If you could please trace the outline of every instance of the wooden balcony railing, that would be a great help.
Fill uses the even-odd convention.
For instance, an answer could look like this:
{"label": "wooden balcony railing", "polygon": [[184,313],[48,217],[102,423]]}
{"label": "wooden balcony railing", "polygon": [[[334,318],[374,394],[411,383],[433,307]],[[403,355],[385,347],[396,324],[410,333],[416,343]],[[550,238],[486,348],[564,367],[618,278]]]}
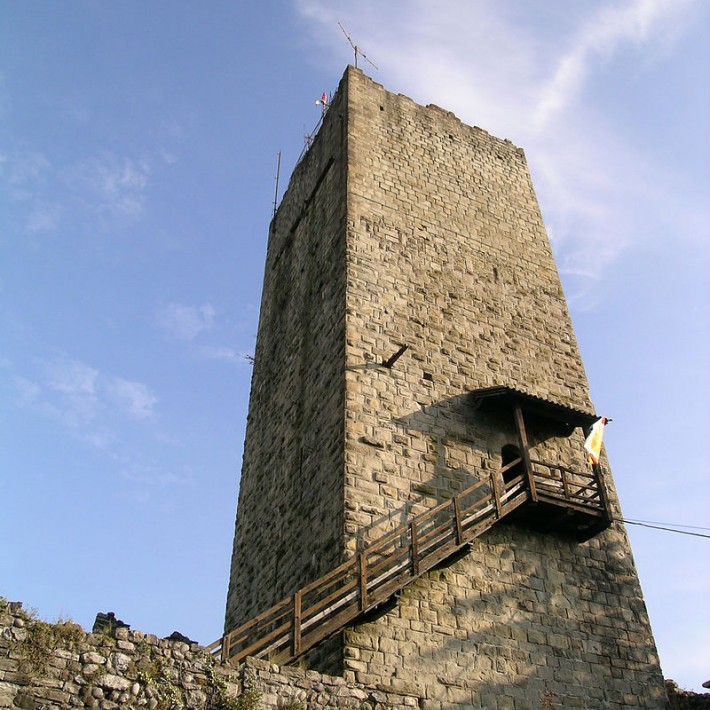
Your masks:
{"label": "wooden balcony railing", "polygon": [[605,496],[598,475],[584,473],[530,459],[531,469],[505,483],[502,474],[526,461],[520,457],[486,479],[479,481],[450,499],[382,536],[343,564],[227,634],[206,648],[222,660],[236,665],[248,656],[267,657],[279,664],[289,663],[360,616],[385,603],[409,583],[456,553],[502,518],[520,508],[527,502],[550,502],[578,513],[587,511],[597,517],[605,512]]}

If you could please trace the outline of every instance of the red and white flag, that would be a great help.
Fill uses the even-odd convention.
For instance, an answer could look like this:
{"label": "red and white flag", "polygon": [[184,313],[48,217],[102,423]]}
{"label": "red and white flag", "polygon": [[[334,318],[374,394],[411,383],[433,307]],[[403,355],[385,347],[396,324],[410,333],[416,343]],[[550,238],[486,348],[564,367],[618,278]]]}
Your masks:
{"label": "red and white flag", "polygon": [[590,463],[594,464],[598,464],[602,445],[604,428],[609,421],[612,421],[606,417],[602,417],[593,424],[585,441],[584,448],[589,454],[588,458]]}

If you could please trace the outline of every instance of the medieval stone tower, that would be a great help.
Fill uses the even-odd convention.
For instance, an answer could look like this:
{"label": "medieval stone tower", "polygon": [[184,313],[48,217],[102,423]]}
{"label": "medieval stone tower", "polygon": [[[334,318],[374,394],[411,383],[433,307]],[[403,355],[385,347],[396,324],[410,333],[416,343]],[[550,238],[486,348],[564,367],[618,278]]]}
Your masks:
{"label": "medieval stone tower", "polygon": [[[319,669],[370,685],[410,694],[426,709],[552,707],[577,708],[664,708],[663,680],[627,537],[623,528],[608,463],[604,456],[592,479],[584,451],[582,427],[595,420],[585,374],[523,151],[459,120],[450,112],[390,93],[349,66],[311,147],[295,170],[270,230],[225,625],[231,630],[367,549],[373,541],[479,483],[491,486],[498,508],[516,474],[528,481],[527,503],[394,594],[390,601],[333,633],[308,659]],[[544,491],[558,481],[562,508],[544,502]],[[583,496],[591,490],[600,506],[587,517]]]}

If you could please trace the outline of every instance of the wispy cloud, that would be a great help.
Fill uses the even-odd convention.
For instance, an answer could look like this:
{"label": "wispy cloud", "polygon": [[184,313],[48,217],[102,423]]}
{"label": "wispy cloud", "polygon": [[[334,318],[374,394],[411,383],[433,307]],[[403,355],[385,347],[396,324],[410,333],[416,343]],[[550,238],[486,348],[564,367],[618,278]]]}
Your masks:
{"label": "wispy cloud", "polygon": [[159,326],[173,338],[189,341],[194,339],[201,333],[212,328],[215,320],[216,312],[213,306],[208,303],[198,306],[191,306],[178,303],[170,303],[158,311],[156,319]]}
{"label": "wispy cloud", "polygon": [[60,223],[62,211],[58,204],[47,204],[36,201],[27,219],[26,228],[31,233],[49,232],[55,230]]}
{"label": "wispy cloud", "polygon": [[138,217],[143,210],[145,199],[145,192],[151,172],[151,168],[147,160],[128,157],[107,152],[98,156],[92,157],[73,165],[65,171],[65,180],[76,195],[81,197],[87,205],[101,212],[107,212],[115,216]]}
{"label": "wispy cloud", "polygon": [[610,60],[613,55],[623,47],[642,44],[658,33],[674,33],[680,15],[688,4],[682,0],[637,0],[631,3],[620,5],[601,5],[568,40],[569,49],[559,58],[553,75],[542,87],[533,116],[533,124],[537,130],[546,129],[554,115],[566,109],[577,94],[581,92],[585,82],[595,67]]}
{"label": "wispy cloud", "polygon": [[132,220],[138,219],[144,211],[152,168],[149,160],[105,152],[61,165],[54,165],[42,151],[12,152],[0,155],[0,181],[19,213],[18,224],[23,224],[29,234],[38,234],[56,230],[63,215],[70,217],[75,227],[79,229],[94,228],[98,220],[122,218]]}
{"label": "wispy cloud", "polygon": [[74,394],[94,396],[96,391],[96,382],[99,374],[97,370],[79,361],[68,358],[61,358],[48,363],[46,367],[47,377],[47,385],[54,390],[66,394]]}
{"label": "wispy cloud", "polygon": [[[652,227],[666,221],[675,178],[653,153],[634,150],[635,131],[604,112],[604,99],[594,92],[607,71],[641,74],[651,61],[668,53],[684,31],[699,0],[635,0],[623,3],[608,1],[583,5],[564,5],[564,11],[543,3],[541,8],[504,0],[495,4],[448,0],[436,4],[418,0],[396,5],[362,0],[356,11],[343,0],[297,0],[298,11],[310,29],[310,42],[324,53],[352,63],[354,55],[336,24],[340,19],[357,42],[380,67],[379,73],[360,58],[360,65],[377,80],[423,104],[435,103],[452,111],[466,123],[480,126],[497,136],[509,138],[525,148],[547,226],[554,236],[553,246],[562,273],[575,273],[570,300],[591,305],[589,297],[607,268],[631,249],[643,246],[660,231]],[[684,196],[682,210],[674,203],[673,212],[697,215],[697,208]],[[545,13],[544,22],[529,20],[532,11]],[[687,220],[688,233],[704,222]],[[692,241],[695,237],[684,232],[674,238]],[[622,55],[624,64],[613,67]]]}
{"label": "wispy cloud", "polygon": [[50,171],[51,165],[48,159],[42,152],[36,151],[14,154],[11,159],[6,158],[0,165],[4,166],[2,173],[9,183],[14,186],[23,186],[29,183],[33,183],[42,178]]}
{"label": "wispy cloud", "polygon": [[113,402],[124,412],[132,418],[138,420],[148,419],[155,416],[155,409],[158,399],[144,383],[126,380],[118,377],[110,377],[107,382],[105,388],[109,399]]}
{"label": "wispy cloud", "polygon": [[102,448],[120,439],[118,432],[126,420],[139,422],[155,419],[158,397],[146,384],[111,375],[104,375],[97,369],[81,361],[65,356],[61,356],[42,362],[32,378],[16,370],[12,363],[6,363],[2,369],[9,399],[17,407],[33,410],[42,416],[59,422],[77,435],[82,440]]}
{"label": "wispy cloud", "polygon": [[43,389],[37,391],[36,399],[43,413],[58,419],[71,428],[84,427],[95,420],[101,404],[97,392],[98,370],[76,360],[65,358],[61,358],[45,363]]}

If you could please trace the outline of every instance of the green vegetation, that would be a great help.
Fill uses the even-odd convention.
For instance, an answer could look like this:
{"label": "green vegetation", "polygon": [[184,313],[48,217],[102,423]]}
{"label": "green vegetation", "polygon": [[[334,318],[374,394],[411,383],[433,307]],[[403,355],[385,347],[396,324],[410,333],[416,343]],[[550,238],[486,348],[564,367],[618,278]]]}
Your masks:
{"label": "green vegetation", "polygon": [[241,695],[228,701],[229,704],[225,706],[228,710],[260,710],[261,693],[255,689],[249,688],[244,691]]}
{"label": "green vegetation", "polygon": [[60,619],[55,625],[35,618],[33,614],[27,613],[26,637],[19,643],[20,659],[20,667],[23,673],[30,677],[35,677],[44,673],[53,652],[59,649],[71,651],[76,651],[85,636],[83,629],[72,621]]}

